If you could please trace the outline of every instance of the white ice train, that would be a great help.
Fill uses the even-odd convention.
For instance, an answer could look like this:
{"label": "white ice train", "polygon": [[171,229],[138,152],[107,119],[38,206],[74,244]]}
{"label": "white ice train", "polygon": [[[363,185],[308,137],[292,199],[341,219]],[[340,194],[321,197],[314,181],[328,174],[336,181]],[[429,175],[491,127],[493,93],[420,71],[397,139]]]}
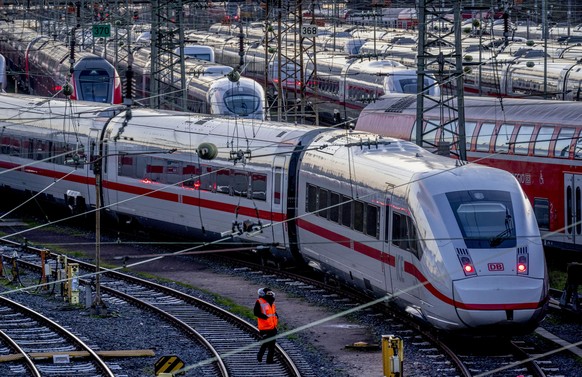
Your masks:
{"label": "white ice train", "polygon": [[[234,70],[232,67],[208,61],[191,58],[187,58],[184,63],[187,75],[185,81],[187,92],[187,110],[199,113],[264,120],[266,116],[266,97],[263,87],[256,81],[250,78],[237,76],[237,80],[229,79]],[[141,98],[148,98],[152,95],[151,90],[151,50],[146,47],[134,50],[133,57],[133,67],[136,80],[136,95]],[[180,103],[182,82],[179,65],[175,64],[171,73],[163,76],[165,86],[160,92],[169,98],[174,98],[171,103]],[[174,109],[178,109],[177,105]]]}
{"label": "white ice train", "polygon": [[[436,327],[449,331],[511,334],[534,329],[545,314],[548,286],[544,254],[533,210],[515,178],[505,171],[473,164],[459,164],[454,160],[431,154],[412,143],[362,132],[279,123],[213,118],[198,114],[147,109],[117,110],[93,103],[79,103],[73,111],[63,100],[1,94],[0,105],[3,109],[0,154],[0,185],[5,189],[16,190],[66,203],[78,213],[94,206],[96,192],[102,192],[102,206],[122,221],[157,227],[199,240],[225,239],[246,242],[272,257],[306,263],[376,297],[384,297]],[[102,190],[96,190],[91,161],[102,162]]]}
{"label": "white ice train", "polygon": [[[383,95],[391,93],[417,93],[417,86],[418,78],[417,71],[392,60],[384,59],[361,59],[342,54],[321,52],[317,54],[316,71],[312,60],[306,62],[307,94],[319,97],[318,108],[329,108],[336,114],[336,122],[342,122],[351,119],[356,119],[363,108]],[[424,86],[430,95],[440,95],[440,89],[434,78],[427,75],[424,79]]]}
{"label": "white ice train", "polygon": [[552,59],[546,63],[541,59],[524,59],[510,63],[498,64],[490,62],[479,67],[475,66],[464,74],[464,89],[467,93],[484,95],[523,98],[541,98],[571,101],[582,101],[582,65],[580,61],[565,59]]}

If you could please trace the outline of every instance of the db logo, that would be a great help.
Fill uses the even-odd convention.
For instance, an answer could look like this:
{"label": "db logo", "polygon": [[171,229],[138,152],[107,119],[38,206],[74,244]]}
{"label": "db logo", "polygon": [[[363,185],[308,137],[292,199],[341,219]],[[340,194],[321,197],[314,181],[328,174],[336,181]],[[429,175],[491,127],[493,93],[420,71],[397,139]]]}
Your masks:
{"label": "db logo", "polygon": [[504,266],[503,263],[489,263],[488,266],[488,270],[491,271],[502,271],[504,270]]}

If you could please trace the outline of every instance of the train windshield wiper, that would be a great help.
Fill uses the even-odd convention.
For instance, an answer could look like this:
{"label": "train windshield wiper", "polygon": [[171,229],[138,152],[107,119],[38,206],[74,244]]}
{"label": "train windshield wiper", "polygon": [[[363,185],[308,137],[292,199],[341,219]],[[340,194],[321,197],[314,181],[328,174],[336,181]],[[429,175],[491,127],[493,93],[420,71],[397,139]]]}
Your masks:
{"label": "train windshield wiper", "polygon": [[505,230],[504,230],[495,236],[490,239],[490,245],[491,247],[495,247],[499,246],[502,242],[508,239],[512,238],[513,232],[513,224],[511,215],[507,212],[506,214],[505,221]]}

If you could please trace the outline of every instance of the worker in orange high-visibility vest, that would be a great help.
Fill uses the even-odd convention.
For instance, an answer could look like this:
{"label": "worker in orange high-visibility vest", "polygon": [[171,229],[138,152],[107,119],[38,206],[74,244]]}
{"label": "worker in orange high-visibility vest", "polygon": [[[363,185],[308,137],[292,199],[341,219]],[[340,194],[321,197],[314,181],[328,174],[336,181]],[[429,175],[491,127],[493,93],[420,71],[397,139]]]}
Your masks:
{"label": "worker in orange high-visibility vest", "polygon": [[278,315],[276,311],[276,307],[274,303],[275,299],[275,293],[269,288],[261,288],[257,291],[259,297],[256,302],[254,308],[254,314],[258,320],[258,327],[261,338],[262,341],[267,340],[266,342],[262,343],[257,355],[257,360],[261,363],[265,351],[268,350],[266,360],[267,364],[274,364],[274,356],[278,322]]}

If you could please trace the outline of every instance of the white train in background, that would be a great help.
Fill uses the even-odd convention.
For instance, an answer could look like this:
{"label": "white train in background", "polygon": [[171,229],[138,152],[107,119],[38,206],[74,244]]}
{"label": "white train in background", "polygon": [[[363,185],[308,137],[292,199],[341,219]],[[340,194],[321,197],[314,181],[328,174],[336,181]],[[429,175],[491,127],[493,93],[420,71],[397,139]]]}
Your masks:
{"label": "white train in background", "polygon": [[21,91],[35,95],[69,97],[75,100],[91,101],[114,104],[122,103],[122,91],[120,78],[115,68],[104,59],[89,52],[76,51],[71,63],[71,47],[47,35],[42,35],[27,27],[23,21],[16,21],[9,23],[0,20],[0,51],[6,59],[7,68],[14,72],[14,78]]}
{"label": "white train in background", "polygon": [[[383,95],[391,93],[410,93],[414,94],[418,92],[418,78],[417,71],[392,60],[382,59],[363,59],[336,53],[317,53],[316,70],[312,60],[309,60],[306,66],[307,92],[318,99],[318,106],[334,113],[336,118],[332,123],[339,123],[356,119],[363,108]],[[429,89],[426,94],[438,96],[441,90],[435,79],[427,74],[424,78],[424,87]]]}
{"label": "white train in background", "polygon": [[[186,76],[183,84],[179,64],[161,63],[172,68],[160,76],[164,83],[160,90],[160,95],[164,96],[164,107],[175,110],[185,110],[199,113],[257,119],[263,120],[266,116],[266,98],[264,89],[258,82],[250,78],[237,76],[237,80],[233,80],[234,68],[222,64],[214,63],[214,51],[211,47],[196,45],[186,45],[184,49]],[[131,51],[133,64],[132,68],[135,85],[134,97],[141,103],[147,106],[152,95],[158,95],[151,92],[151,51],[148,45],[132,47]],[[128,61],[128,53],[127,48],[119,47],[115,55],[115,42],[113,41],[104,47],[100,46],[96,49],[100,54],[118,67],[122,75],[127,71]],[[184,93],[181,89],[184,83],[186,88],[186,109],[182,108]]]}
{"label": "white train in background", "polygon": [[[266,97],[262,85],[249,77],[240,77],[233,67],[191,57],[185,59],[187,97],[188,95],[187,110],[200,113],[264,120],[266,116]],[[151,52],[149,48],[144,47],[134,50],[133,59],[137,88],[138,97],[147,98],[155,94],[151,92]],[[164,76],[167,86],[161,92],[175,98],[174,103],[179,103],[182,95],[181,89],[182,81],[179,64],[174,64],[172,74]],[[201,45],[195,54],[193,46],[189,46],[188,53],[194,55],[213,55],[201,52],[201,48],[213,50]],[[232,78],[234,73],[237,78]]]}
{"label": "white train in background", "polygon": [[[439,329],[466,333],[509,334],[531,331],[543,319],[548,300],[548,282],[543,249],[533,210],[516,179],[505,171],[474,164],[460,164],[455,160],[432,154],[410,142],[357,131],[228,118],[147,109],[117,110],[96,103],[80,103],[73,109],[63,100],[0,94],[3,133],[0,142],[0,185],[5,189],[34,195],[69,205],[78,214],[94,207],[96,191],[102,193],[101,204],[123,224],[132,223],[201,240],[243,241],[267,257],[310,266],[374,297],[383,297]],[[96,190],[91,161],[102,161],[102,190]]]}

